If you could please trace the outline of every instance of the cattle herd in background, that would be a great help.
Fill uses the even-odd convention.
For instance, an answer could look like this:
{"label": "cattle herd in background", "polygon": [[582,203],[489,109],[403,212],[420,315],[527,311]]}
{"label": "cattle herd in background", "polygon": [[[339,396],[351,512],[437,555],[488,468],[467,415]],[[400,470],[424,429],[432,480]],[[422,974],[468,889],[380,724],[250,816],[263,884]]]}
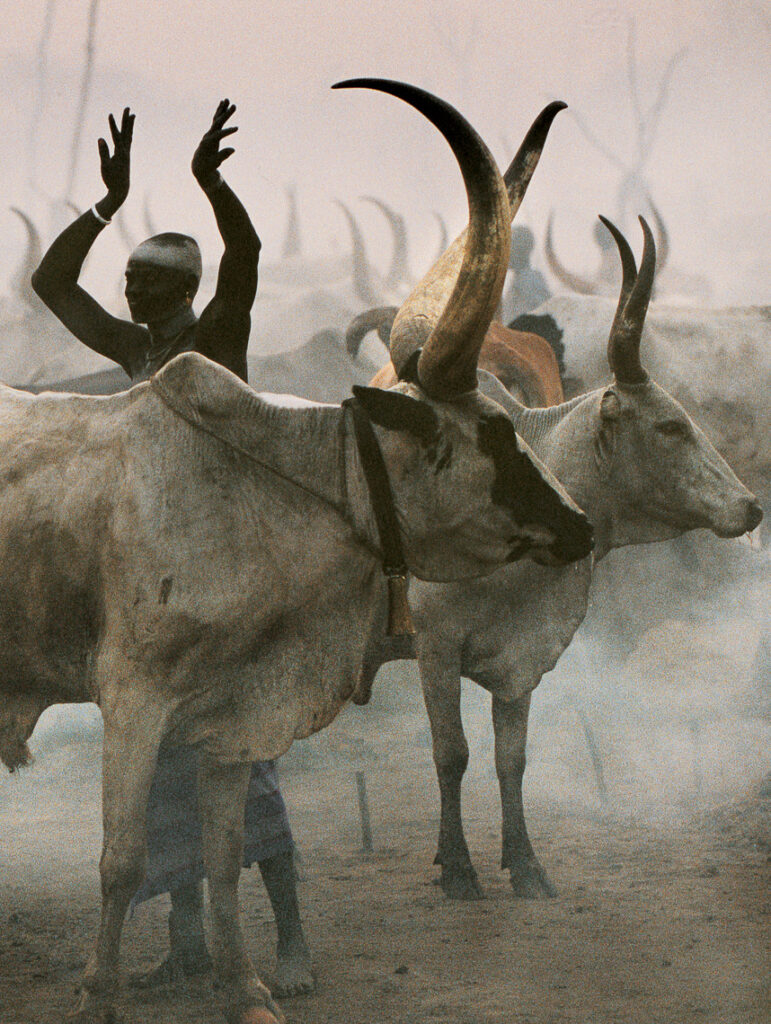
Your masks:
{"label": "cattle herd in background", "polygon": [[[479,893],[460,814],[460,788],[469,753],[460,716],[460,678],[468,677],[491,692],[496,765],[503,807],[503,861],[518,896],[549,895],[553,888],[529,841],[521,800],[530,693],[572,640],[585,615],[594,565],[584,511],[593,525],[597,560],[615,548],[670,539],[700,528],[725,538],[756,530],[763,514],[749,487],[766,502],[771,492],[771,420],[767,308],[712,309],[666,304],[666,293],[654,296],[657,239],[641,217],[644,242],[639,268],[623,233],[604,220],[603,263],[595,283],[579,279],[561,267],[548,229],[548,263],[575,292],[554,296],[529,259],[535,239],[502,223],[506,211],[515,214],[527,184],[519,154],[502,180],[484,145],[449,107],[411,87],[368,83],[416,105],[451,140],[462,135],[468,146],[456,148],[470,200],[470,228],[450,248],[440,221],[442,255],[419,281],[411,275],[404,221],[382,198],[366,197],[387,219],[394,241],[383,271],[374,268],[351,206],[339,203],[351,237],[351,255],[324,259],[302,255],[294,193],[282,256],[262,263],[248,365],[256,395],[195,355],[179,356],[133,404],[23,395],[3,389],[9,481],[28,473],[30,495],[40,483],[29,460],[29,435],[65,480],[79,467],[93,489],[74,508],[83,523],[101,515],[100,488],[115,487],[146,529],[147,548],[128,574],[141,581],[132,604],[112,535],[98,541],[112,580],[110,620],[99,625],[107,731],[105,826],[116,834],[103,865],[103,919],[101,941],[87,969],[80,1016],[112,1010],[119,929],[139,862],[142,787],[133,774],[150,773],[163,731],[178,722],[176,699],[154,686],[149,669],[178,664],[184,618],[170,627],[149,597],[159,565],[170,562],[164,578],[200,617],[199,600],[225,607],[227,615],[190,649],[202,676],[212,672],[212,642],[228,655],[236,710],[213,706],[202,684],[192,693],[188,740],[218,735],[219,753],[238,744],[242,760],[278,756],[293,739],[324,727],[349,697],[365,703],[373,676],[395,651],[381,641],[385,602],[356,531],[368,528],[350,449],[339,449],[344,414],[336,407],[277,402],[269,393],[291,393],[316,402],[340,402],[358,385],[398,386],[396,394],[358,387],[356,399],[382,432],[386,463],[414,465],[415,478],[399,477],[397,499],[406,506],[408,563],[417,570],[409,590],[417,631],[413,647],[397,650],[419,662],[442,798],[438,859],[445,893],[466,899]],[[247,584],[224,554],[207,597],[186,594],[186,535],[164,518],[164,544],[153,548],[152,523],[169,480],[129,452],[118,476],[102,481],[101,435],[118,447],[126,429],[164,459],[159,437],[174,437],[191,462],[175,473],[174,493],[200,543],[217,552],[185,476],[206,481],[206,501],[219,509],[227,471],[244,484],[250,459],[261,487],[249,499],[281,549],[264,558],[248,537],[242,551],[257,567]],[[30,391],[111,394],[130,382],[66,336],[32,295],[26,282],[42,251],[38,232],[21,210],[29,248],[3,309],[3,380]],[[238,928],[227,844],[210,843],[218,954],[242,965],[225,973],[229,1020],[275,1022],[282,1015],[246,961]],[[217,836],[237,820],[241,779],[205,769],[201,783],[209,796],[205,827]],[[46,701],[90,699],[74,676],[21,710],[0,738],[22,764],[27,737]],[[71,557],[77,569],[51,576],[78,591],[72,633],[93,641],[86,540],[73,528]],[[247,617],[263,642],[234,651],[232,624]],[[17,574],[5,563],[4,608],[24,604]],[[476,290],[460,302],[460,284],[475,258]],[[93,652],[74,648],[61,662],[74,671]],[[333,667],[324,656],[324,636],[342,637]],[[19,519],[15,558],[35,562],[35,550],[25,550]],[[653,207],[659,250],[669,247],[663,222]],[[50,647],[41,654],[54,678],[60,655]],[[243,682],[255,668],[269,681],[252,690]],[[160,652],[136,638],[157,628]],[[338,522],[341,508],[356,521],[350,537]],[[27,665],[26,647],[7,662],[17,672]],[[490,488],[480,452],[492,459],[496,477]],[[148,666],[148,686],[136,681],[136,665]],[[239,529],[233,509],[223,512],[234,537]],[[527,445],[537,470],[515,440],[512,426]],[[301,484],[301,498],[286,488],[286,478]],[[508,286],[504,288],[505,255],[511,251]],[[31,630],[42,612],[26,609]],[[472,364],[464,361],[463,344],[474,349]],[[6,493],[5,521],[15,512]],[[27,647],[46,642],[31,632]],[[280,529],[273,506],[285,508]]]}
{"label": "cattle herd in background", "polygon": [[[288,219],[280,258],[263,253],[250,349],[250,378],[269,391],[293,393],[318,401],[342,401],[355,383],[368,383],[388,361],[387,347],[371,339],[362,348],[363,322],[387,344],[393,314],[414,283],[404,219],[382,198],[366,197],[384,216],[393,236],[390,251],[373,261],[351,204],[338,203],[349,230],[350,254],[326,256],[303,254],[296,192],[288,188]],[[657,378],[694,415],[741,478],[767,500],[771,478],[771,413],[767,397],[771,383],[768,306],[709,308],[697,302],[705,290],[697,283],[689,291],[658,289],[646,322],[646,351]],[[612,319],[620,279],[612,236],[600,223],[594,237],[603,258],[593,280],[566,270],[556,254],[550,217],[545,235],[544,256],[557,281],[556,295],[531,260],[536,238],[528,227],[513,226],[510,267],[497,322],[492,323],[480,365],[494,374],[527,405],[550,405],[600,384],[608,376],[601,353]],[[13,208],[26,232],[26,252],[0,300],[0,379],[19,386],[106,393],[128,383],[122,372],[73,339],[33,294],[28,281],[43,252],[40,232],[26,212]],[[659,267],[671,248],[664,219],[650,200]],[[437,214],[439,250],[446,248],[447,232],[441,216]],[[203,289],[213,278],[214,268],[204,268]],[[352,326],[356,337],[346,348],[344,337]],[[134,240],[122,225],[127,247]],[[146,216],[148,231],[155,227]]]}

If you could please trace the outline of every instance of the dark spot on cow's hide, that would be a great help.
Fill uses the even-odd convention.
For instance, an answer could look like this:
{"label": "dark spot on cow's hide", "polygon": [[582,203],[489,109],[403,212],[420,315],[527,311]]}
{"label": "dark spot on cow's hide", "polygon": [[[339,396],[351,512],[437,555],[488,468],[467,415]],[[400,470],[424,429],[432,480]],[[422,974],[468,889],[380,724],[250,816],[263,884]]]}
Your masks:
{"label": "dark spot on cow's hide", "polygon": [[162,579],[161,584],[159,598],[159,604],[166,605],[170,595],[173,584],[173,577],[166,577]]}
{"label": "dark spot on cow's hide", "polygon": [[[558,558],[569,561],[586,556],[591,548],[592,528],[584,516],[578,514],[560,499],[525,452],[520,450],[512,423],[504,414],[486,414],[481,418],[478,430],[479,450],[494,461],[495,475],[491,495],[493,502],[511,511],[519,525],[538,524],[550,530],[556,539],[550,549]],[[513,541],[515,558],[518,546],[526,541],[516,537]]]}
{"label": "dark spot on cow's hide", "polygon": [[566,369],[565,360],[565,349],[562,339],[564,333],[550,313],[538,315],[527,313],[519,316],[508,324],[508,329],[536,334],[545,340],[553,350],[557,359],[560,377],[564,378]]}

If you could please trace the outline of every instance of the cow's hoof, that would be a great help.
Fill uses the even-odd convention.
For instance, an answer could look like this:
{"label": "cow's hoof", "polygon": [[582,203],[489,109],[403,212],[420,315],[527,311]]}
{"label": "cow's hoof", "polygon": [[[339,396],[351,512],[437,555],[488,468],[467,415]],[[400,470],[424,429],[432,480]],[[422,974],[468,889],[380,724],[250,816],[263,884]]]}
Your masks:
{"label": "cow's hoof", "polygon": [[528,899],[537,899],[552,898],[557,895],[557,891],[550,881],[544,869],[537,860],[529,860],[513,865],[509,865],[511,885],[514,897]]}
{"label": "cow's hoof", "polygon": [[66,1024],[121,1024],[121,1019],[112,1005],[106,1005],[104,1001],[85,989],[81,989],[77,1006],[65,1018]]}
{"label": "cow's hoof", "polygon": [[264,1007],[253,1007],[241,1013],[237,1018],[233,1018],[235,1024],[285,1024],[285,1018],[283,1014],[277,1016]]}
{"label": "cow's hoof", "polygon": [[458,900],[478,900],[484,897],[476,875],[474,868],[470,866],[462,868],[450,868],[443,866],[439,883],[443,891],[448,898]]}
{"label": "cow's hoof", "polygon": [[286,1024],[286,1018],[278,1007],[273,1003],[273,1008],[253,1006],[228,1016],[228,1024]]}

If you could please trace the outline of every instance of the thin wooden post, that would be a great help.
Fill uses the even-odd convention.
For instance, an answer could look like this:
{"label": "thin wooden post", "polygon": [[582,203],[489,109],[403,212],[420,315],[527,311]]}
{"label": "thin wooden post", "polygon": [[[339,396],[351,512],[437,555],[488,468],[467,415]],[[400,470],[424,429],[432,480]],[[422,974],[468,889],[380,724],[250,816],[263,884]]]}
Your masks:
{"label": "thin wooden post", "polygon": [[371,853],[373,849],[370,814],[369,809],[365,777],[363,771],[356,771],[355,775],[356,779],[362,838],[362,848],[365,853]]}

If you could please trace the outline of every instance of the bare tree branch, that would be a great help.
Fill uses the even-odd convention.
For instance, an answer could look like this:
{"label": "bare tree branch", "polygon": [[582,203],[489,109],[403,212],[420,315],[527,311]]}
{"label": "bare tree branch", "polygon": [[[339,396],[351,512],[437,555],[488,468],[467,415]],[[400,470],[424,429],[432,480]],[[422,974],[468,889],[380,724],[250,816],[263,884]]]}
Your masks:
{"label": "bare tree branch", "polygon": [[71,149],[70,166],[64,195],[67,200],[71,198],[78,167],[80,144],[92,79],[94,62],[96,26],[99,0],[91,0],[88,21],[85,55],[85,61]]}
{"label": "bare tree branch", "polygon": [[588,125],[584,118],[573,108],[569,108],[568,112],[582,133],[592,146],[604,155],[607,160],[626,174],[628,169],[627,164],[601,141]]}
{"label": "bare tree branch", "polygon": [[687,54],[687,49],[683,48],[672,57],[668,63],[660,83],[657,97],[649,109],[646,119],[647,129],[647,136],[646,159],[650,154],[660,123],[662,113],[667,100],[673,74],[678,64]]}
{"label": "bare tree branch", "polygon": [[32,191],[37,191],[38,187],[37,179],[38,135],[42,113],[45,106],[47,87],[47,62],[48,48],[54,17],[56,5],[56,0],[47,0],[43,24],[37,50],[33,107],[34,115],[30,120],[30,131],[28,143],[28,181]]}

